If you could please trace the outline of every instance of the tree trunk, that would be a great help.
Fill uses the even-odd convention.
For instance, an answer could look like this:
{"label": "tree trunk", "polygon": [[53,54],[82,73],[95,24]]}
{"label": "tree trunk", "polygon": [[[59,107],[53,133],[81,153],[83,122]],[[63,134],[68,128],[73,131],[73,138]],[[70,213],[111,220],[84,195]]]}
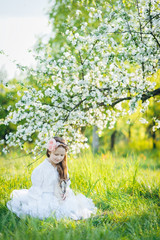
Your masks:
{"label": "tree trunk", "polygon": [[128,142],[130,142],[131,136],[131,125],[129,125],[128,134]]}
{"label": "tree trunk", "polygon": [[153,143],[153,149],[156,149],[156,132],[154,130],[152,135]]}
{"label": "tree trunk", "polygon": [[97,126],[93,126],[93,130],[92,134],[93,136],[92,147],[94,155],[96,152],[98,152],[99,146],[99,137],[97,133],[97,128],[98,130]]}
{"label": "tree trunk", "polygon": [[117,130],[116,130],[112,133],[111,138],[111,145],[110,150],[112,151],[114,149],[116,137]]}

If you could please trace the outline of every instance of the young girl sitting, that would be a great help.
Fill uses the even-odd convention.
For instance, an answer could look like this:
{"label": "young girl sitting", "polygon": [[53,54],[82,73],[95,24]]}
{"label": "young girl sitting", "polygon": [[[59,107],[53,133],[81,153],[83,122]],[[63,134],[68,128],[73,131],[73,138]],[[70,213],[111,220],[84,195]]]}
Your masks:
{"label": "young girl sitting", "polygon": [[93,212],[95,214],[97,209],[91,199],[87,198],[81,194],[75,195],[73,191],[69,188],[70,182],[69,175],[67,169],[67,152],[68,148],[66,143],[64,139],[59,137],[55,137],[48,142],[47,151],[47,157],[38,167],[33,170],[31,177],[32,185],[30,189],[14,190],[11,194],[11,200],[7,203],[7,207],[19,217],[23,217],[27,215],[41,219],[50,217],[54,217],[58,219],[65,218],[70,218],[76,220],[90,217]]}

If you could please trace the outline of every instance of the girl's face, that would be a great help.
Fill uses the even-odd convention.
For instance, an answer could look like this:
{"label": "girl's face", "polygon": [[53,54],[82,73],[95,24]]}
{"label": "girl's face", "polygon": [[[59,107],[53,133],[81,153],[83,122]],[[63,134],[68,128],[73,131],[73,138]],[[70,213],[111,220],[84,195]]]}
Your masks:
{"label": "girl's face", "polygon": [[62,162],[65,156],[66,150],[62,147],[58,147],[55,151],[51,151],[50,154],[49,161],[52,163],[57,164],[61,162],[61,160]]}

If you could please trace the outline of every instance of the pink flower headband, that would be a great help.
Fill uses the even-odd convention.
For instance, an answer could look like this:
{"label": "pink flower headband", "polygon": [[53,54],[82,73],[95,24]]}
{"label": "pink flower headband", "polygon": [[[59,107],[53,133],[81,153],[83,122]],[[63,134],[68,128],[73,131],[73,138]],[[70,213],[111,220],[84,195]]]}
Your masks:
{"label": "pink flower headband", "polygon": [[65,145],[67,148],[67,145],[63,143],[58,142],[57,143],[55,139],[51,139],[48,141],[47,148],[49,151],[53,151],[60,145]]}

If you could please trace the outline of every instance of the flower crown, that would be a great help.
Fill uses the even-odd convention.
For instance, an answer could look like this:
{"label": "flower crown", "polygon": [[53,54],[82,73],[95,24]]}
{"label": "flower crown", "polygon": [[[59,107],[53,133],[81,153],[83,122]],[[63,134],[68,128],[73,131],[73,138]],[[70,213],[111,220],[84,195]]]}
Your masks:
{"label": "flower crown", "polygon": [[59,142],[58,143],[55,139],[51,139],[48,141],[47,148],[49,151],[53,151],[60,145],[64,145],[66,148],[67,150],[67,144]]}

